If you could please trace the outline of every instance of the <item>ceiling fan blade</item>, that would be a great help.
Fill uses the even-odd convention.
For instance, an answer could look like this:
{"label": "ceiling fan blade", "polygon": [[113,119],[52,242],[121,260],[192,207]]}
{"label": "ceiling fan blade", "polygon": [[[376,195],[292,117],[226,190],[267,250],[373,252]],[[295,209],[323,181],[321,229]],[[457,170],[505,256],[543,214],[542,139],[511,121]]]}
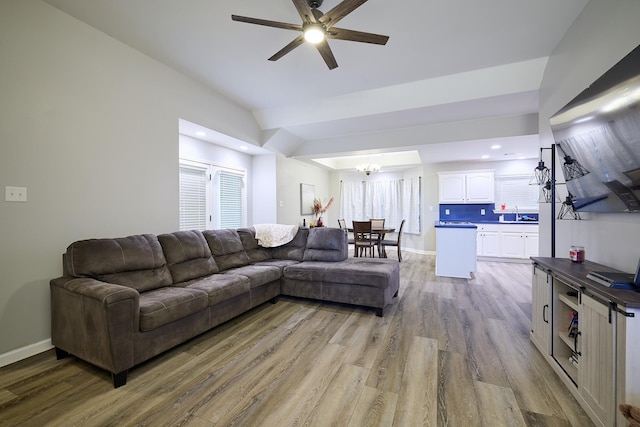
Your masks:
{"label": "ceiling fan blade", "polygon": [[315,45],[317,49],[323,58],[329,69],[331,70],[338,67],[338,65],[326,39],[321,42]]}
{"label": "ceiling fan blade", "polygon": [[300,35],[290,43],[283,48],[271,57],[267,59],[270,61],[275,61],[281,58],[288,53],[294,49],[304,43],[304,39],[303,35]]}
{"label": "ceiling fan blade", "polygon": [[366,2],[368,0],[344,0],[322,16],[319,20],[328,28],[330,28],[354,10]]}
{"label": "ceiling fan blade", "polygon": [[281,22],[261,19],[241,16],[236,15],[232,15],[231,18],[235,21],[248,23],[278,28],[285,29],[289,30],[302,31],[302,27],[301,25],[285,23]]}
{"label": "ceiling fan blade", "polygon": [[327,33],[326,35],[328,38],[375,44],[381,45],[385,45],[389,38],[389,36],[357,31],[332,27]]}
{"label": "ceiling fan blade", "polygon": [[308,4],[307,0],[292,0],[303,22],[307,23],[311,22],[312,23],[316,23],[317,21],[311,9]]}

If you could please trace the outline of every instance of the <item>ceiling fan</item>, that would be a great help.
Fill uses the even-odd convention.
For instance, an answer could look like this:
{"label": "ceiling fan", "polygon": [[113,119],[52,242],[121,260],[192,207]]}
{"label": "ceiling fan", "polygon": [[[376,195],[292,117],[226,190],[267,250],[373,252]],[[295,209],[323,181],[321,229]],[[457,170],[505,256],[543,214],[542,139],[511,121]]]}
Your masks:
{"label": "ceiling fan", "polygon": [[314,44],[330,70],[339,66],[338,65],[326,39],[335,39],[385,45],[389,38],[388,36],[339,28],[333,26],[368,0],[344,0],[324,15],[318,8],[322,5],[323,0],[292,0],[303,22],[301,25],[280,22],[255,18],[233,15],[231,20],[290,30],[298,31],[302,33],[290,43],[268,59],[272,61],[276,61],[306,41]]}

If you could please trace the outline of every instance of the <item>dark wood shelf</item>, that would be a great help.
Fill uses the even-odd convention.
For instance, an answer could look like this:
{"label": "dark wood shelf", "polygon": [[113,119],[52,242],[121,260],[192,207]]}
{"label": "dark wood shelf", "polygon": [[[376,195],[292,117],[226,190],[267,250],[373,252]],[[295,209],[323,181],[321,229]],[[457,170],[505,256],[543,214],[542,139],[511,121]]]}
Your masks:
{"label": "dark wood shelf", "polygon": [[551,271],[551,274],[556,276],[566,282],[570,283],[588,293],[614,303],[619,306],[630,308],[640,308],[640,292],[634,290],[612,289],[606,287],[594,281],[587,279],[587,275],[592,271],[605,271],[621,273],[621,271],[599,264],[589,261],[585,261],[582,263],[576,263],[567,258],[537,257],[531,257],[532,261],[543,269]]}

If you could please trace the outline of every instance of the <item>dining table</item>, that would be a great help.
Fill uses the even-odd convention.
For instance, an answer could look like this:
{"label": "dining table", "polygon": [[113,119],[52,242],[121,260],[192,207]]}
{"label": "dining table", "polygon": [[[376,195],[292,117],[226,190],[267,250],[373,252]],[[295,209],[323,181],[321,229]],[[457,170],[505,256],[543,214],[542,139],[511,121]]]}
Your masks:
{"label": "dining table", "polygon": [[[395,232],[396,229],[393,227],[388,227],[372,227],[371,232],[372,235],[377,235],[377,243],[376,245],[378,249],[378,253],[379,257],[383,258],[387,258],[386,250],[382,246],[380,242],[384,239],[385,234]],[[349,233],[354,231],[352,227],[348,227],[347,230]]]}

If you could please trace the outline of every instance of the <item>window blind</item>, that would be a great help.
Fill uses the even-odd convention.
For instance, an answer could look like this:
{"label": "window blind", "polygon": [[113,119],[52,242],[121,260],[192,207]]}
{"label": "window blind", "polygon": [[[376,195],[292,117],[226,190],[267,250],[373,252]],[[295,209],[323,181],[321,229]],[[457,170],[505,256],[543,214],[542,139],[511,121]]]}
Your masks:
{"label": "window blind", "polygon": [[244,211],[243,200],[244,184],[243,175],[224,171],[219,171],[219,197],[218,222],[219,228],[225,229],[230,228],[238,228],[244,226]]}
{"label": "window blind", "polygon": [[531,176],[499,176],[495,178],[496,188],[496,205],[505,204],[509,209],[513,209],[517,207],[520,211],[527,210],[538,210],[539,186],[529,184]]}
{"label": "window blind", "polygon": [[180,230],[206,230],[206,224],[207,208],[206,203],[207,199],[206,195],[207,171],[207,167],[189,166],[182,164],[179,167],[179,224]]}

